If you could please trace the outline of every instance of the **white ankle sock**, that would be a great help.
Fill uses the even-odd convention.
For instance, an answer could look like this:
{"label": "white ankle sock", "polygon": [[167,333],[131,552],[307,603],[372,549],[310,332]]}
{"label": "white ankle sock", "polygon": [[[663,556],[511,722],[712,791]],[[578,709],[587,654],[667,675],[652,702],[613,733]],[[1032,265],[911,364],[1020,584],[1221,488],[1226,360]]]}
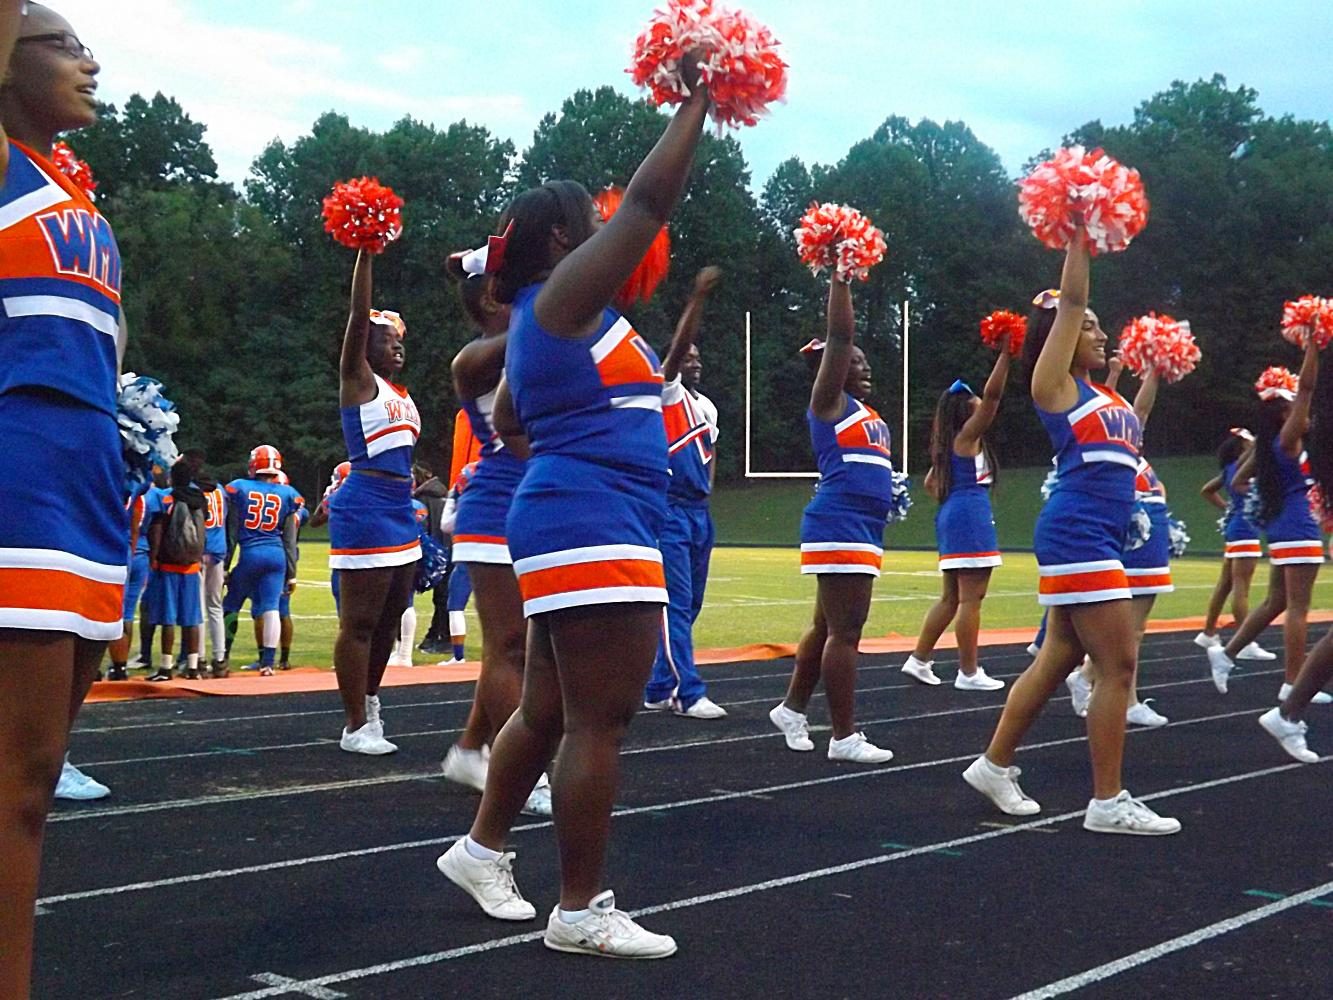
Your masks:
{"label": "white ankle sock", "polygon": [[587,917],[590,911],[587,908],[580,910],[569,911],[562,908],[558,908],[559,917],[562,923],[570,924],[574,924]]}
{"label": "white ankle sock", "polygon": [[464,847],[466,852],[476,860],[491,861],[498,860],[501,856],[501,852],[497,852],[478,843],[468,835],[464,839]]}
{"label": "white ankle sock", "polygon": [[1002,767],[994,763],[987,757],[984,754],[981,759],[985,768],[991,773],[997,775],[1003,775],[1007,774],[1007,768]]}

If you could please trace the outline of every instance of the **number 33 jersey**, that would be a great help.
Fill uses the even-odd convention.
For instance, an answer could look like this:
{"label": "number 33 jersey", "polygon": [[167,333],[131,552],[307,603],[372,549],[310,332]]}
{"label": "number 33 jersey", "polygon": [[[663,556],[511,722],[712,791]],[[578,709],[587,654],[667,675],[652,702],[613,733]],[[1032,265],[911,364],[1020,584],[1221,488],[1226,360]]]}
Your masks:
{"label": "number 33 jersey", "polygon": [[238,526],[238,545],[243,548],[260,545],[283,545],[282,527],[289,515],[298,514],[304,507],[304,500],[295,488],[275,482],[241,478],[233,481],[226,486],[227,502],[236,512],[236,522]]}

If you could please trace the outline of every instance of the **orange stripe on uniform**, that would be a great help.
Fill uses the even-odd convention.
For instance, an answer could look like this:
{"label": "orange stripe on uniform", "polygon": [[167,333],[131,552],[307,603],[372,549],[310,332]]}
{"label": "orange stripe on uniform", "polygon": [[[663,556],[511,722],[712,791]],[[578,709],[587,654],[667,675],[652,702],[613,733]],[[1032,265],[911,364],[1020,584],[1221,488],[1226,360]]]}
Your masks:
{"label": "orange stripe on uniform", "polygon": [[457,534],[453,536],[453,545],[466,543],[479,544],[507,545],[507,538],[504,536],[495,536],[471,534]]}
{"label": "orange stripe on uniform", "polygon": [[585,562],[531,571],[519,575],[519,586],[524,601],[531,601],[548,596],[584,590],[618,587],[665,588],[664,568],[660,562],[628,559]]}
{"label": "orange stripe on uniform", "polygon": [[370,555],[400,552],[411,549],[419,544],[419,538],[412,541],[398,546],[357,549],[330,549],[330,556]]}
{"label": "orange stripe on uniform", "polygon": [[1172,586],[1172,578],[1169,571],[1164,573],[1158,574],[1136,576],[1127,574],[1130,589],[1138,589],[1164,587]]}
{"label": "orange stripe on uniform", "polygon": [[1039,593],[1045,594],[1088,593],[1119,589],[1128,589],[1129,584],[1123,569],[1115,569],[1053,576],[1041,576],[1039,583]]}
{"label": "orange stripe on uniform", "polygon": [[1225,554],[1233,556],[1240,555],[1251,555],[1257,557],[1262,554],[1261,545],[1258,540],[1248,541],[1226,542]]}
{"label": "orange stripe on uniform", "polygon": [[866,552],[851,550],[831,550],[827,551],[801,551],[801,565],[863,565],[880,569],[883,557],[873,552]]}
{"label": "orange stripe on uniform", "polygon": [[1321,543],[1313,543],[1297,546],[1285,546],[1280,543],[1270,543],[1270,559],[1275,562],[1284,560],[1303,559],[1323,559],[1323,548]]}
{"label": "orange stripe on uniform", "polygon": [[115,622],[121,618],[123,585],[93,581],[65,570],[26,568],[2,568],[0,572],[0,607],[39,610],[52,610],[72,612],[94,622]]}

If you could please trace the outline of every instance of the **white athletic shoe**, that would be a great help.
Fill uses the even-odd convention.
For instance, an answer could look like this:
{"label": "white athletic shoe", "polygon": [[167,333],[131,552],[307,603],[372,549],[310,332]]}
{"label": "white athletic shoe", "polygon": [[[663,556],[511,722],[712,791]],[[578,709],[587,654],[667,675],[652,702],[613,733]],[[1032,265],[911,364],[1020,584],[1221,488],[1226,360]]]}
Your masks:
{"label": "white athletic shoe", "polygon": [[657,701],[648,701],[646,699],[643,703],[643,709],[647,711],[664,712],[672,710],[672,703],[670,698]]}
{"label": "white athletic shoe", "polygon": [[543,817],[550,817],[553,813],[551,791],[548,776],[543,772],[521,811],[525,815]]}
{"label": "white athletic shoe", "polygon": [[397,746],[386,740],[371,724],[367,723],[354,732],[343,730],[340,741],[340,749],[349,752],[370,755],[383,755],[396,752]]}
{"label": "white athletic shoe", "polygon": [[513,876],[512,863],[515,856],[512,852],[502,853],[496,860],[483,860],[472,857],[467,851],[464,839],[459,839],[436,860],[439,871],[471,896],[487,915],[499,920],[520,921],[535,919],[536,909],[522,897]]}
{"label": "white athletic shoe", "polygon": [[1219,646],[1210,648],[1206,651],[1208,658],[1213,682],[1219,693],[1226,694],[1228,689],[1228,681],[1229,675],[1234,668],[1234,664],[1225,652],[1225,647]]}
{"label": "white athletic shoe", "polygon": [[396,667],[413,667],[412,648],[409,643],[405,650],[402,641],[395,641],[389,657],[387,661],[387,666]]}
{"label": "white athletic shoe", "polygon": [[830,739],[827,755],[830,761],[875,764],[888,763],[893,757],[893,751],[871,744],[862,732],[855,732],[842,739]]}
{"label": "white athletic shoe", "polygon": [[[1321,705],[1333,703],[1333,696],[1324,691],[1318,691],[1311,699],[1311,704],[1319,704]],[[1284,701],[1291,695],[1293,685],[1284,682],[1280,687],[1278,699],[1280,703]]]}
{"label": "white athletic shoe", "polygon": [[104,798],[110,794],[110,789],[81,771],[66,758],[64,762],[54,794],[54,798],[78,801],[86,801]]}
{"label": "white athletic shoe", "polygon": [[1277,658],[1276,654],[1262,647],[1256,642],[1251,642],[1237,654],[1236,659],[1241,660],[1271,661]]}
{"label": "white athletic shoe", "polygon": [[964,780],[975,789],[990,799],[995,806],[1008,815],[1021,816],[1033,815],[1040,812],[1040,805],[1024,793],[1016,780],[1022,772],[1018,767],[999,768],[988,761],[983,755],[975,760],[963,773]]}
{"label": "white athletic shoe", "polygon": [[702,696],[687,709],[672,708],[674,714],[684,717],[708,720],[723,718],[727,716],[727,711],[706,696]]}
{"label": "white athletic shoe", "polygon": [[1150,707],[1148,703],[1151,699],[1147,699],[1141,702],[1136,702],[1128,707],[1126,715],[1126,723],[1152,728],[1163,726],[1168,723],[1168,719]]}
{"label": "white athletic shoe", "polygon": [[1182,827],[1177,819],[1159,816],[1145,804],[1134,799],[1127,790],[1122,790],[1107,806],[1100,805],[1096,799],[1090,800],[1083,825],[1086,830],[1099,833],[1122,834],[1154,836],[1176,834]]}
{"label": "white athletic shoe", "polygon": [[958,690],[971,691],[990,691],[1002,689],[1005,685],[1004,681],[990,677],[979,664],[974,673],[970,676],[959,670],[955,677],[953,686]]}
{"label": "white athletic shoe", "polygon": [[909,655],[908,659],[901,668],[901,672],[924,684],[932,686],[941,684],[942,680],[933,671],[933,661],[921,661],[913,655]]}
{"label": "white athletic shoe", "polygon": [[384,731],[381,713],[380,698],[376,695],[368,695],[365,700],[366,725],[371,727],[377,736],[384,737]]}
{"label": "white athletic shoe", "polygon": [[805,714],[795,712],[787,708],[784,703],[780,703],[769,712],[769,718],[778,730],[783,733],[788,749],[795,751],[813,751],[814,745],[808,734],[808,720]]}
{"label": "white athletic shoe", "polygon": [[1073,710],[1078,717],[1086,717],[1092,689],[1092,685],[1083,673],[1082,668],[1076,668],[1066,679],[1066,685],[1070,692]]}
{"label": "white athletic shoe", "polygon": [[1031,643],[1025,648],[1028,655],[1034,658],[1040,653],[1040,647],[1035,643]]}
{"label": "white athletic shoe", "polygon": [[652,933],[639,925],[626,913],[616,908],[613,891],[607,889],[589,902],[586,916],[574,923],[567,923],[560,917],[559,906],[551,912],[543,942],[547,948],[562,952],[628,959],[653,959],[669,957],[677,951],[676,941],[669,936]]}
{"label": "white athletic shoe", "polygon": [[435,664],[437,666],[452,666],[464,664],[467,661],[454,657],[450,657],[449,659],[440,661]]}
{"label": "white athletic shoe", "polygon": [[441,764],[442,775],[449,780],[481,792],[485,789],[488,767],[488,760],[483,750],[471,750],[453,744],[448,751]]}
{"label": "white athletic shoe", "polygon": [[1297,760],[1306,763],[1318,762],[1320,758],[1318,754],[1308,748],[1306,741],[1307,724],[1302,721],[1291,721],[1282,716],[1280,707],[1274,707],[1259,717],[1258,722],[1268,733],[1274,737],[1288,754]]}
{"label": "white athletic shoe", "polygon": [[1201,631],[1194,637],[1193,641],[1196,646],[1205,649],[1219,647],[1223,645],[1221,638],[1216,635],[1210,635],[1205,632]]}

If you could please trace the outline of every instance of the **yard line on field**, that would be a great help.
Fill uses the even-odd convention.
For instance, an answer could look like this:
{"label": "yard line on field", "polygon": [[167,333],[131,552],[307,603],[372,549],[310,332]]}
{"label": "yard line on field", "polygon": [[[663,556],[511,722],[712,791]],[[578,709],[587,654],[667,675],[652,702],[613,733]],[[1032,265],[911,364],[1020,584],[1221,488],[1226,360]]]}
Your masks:
{"label": "yard line on field", "polygon": [[[812,598],[775,599],[759,597],[750,598],[746,595],[738,595],[742,600],[725,601],[709,601],[704,608],[704,613],[711,609],[743,607],[777,607],[806,606],[812,604]],[[872,603],[893,603],[917,601],[932,602],[939,600],[939,595],[932,592],[919,594],[875,595],[871,597]],[[989,591],[986,599],[1027,597],[1035,600],[1036,592],[1030,588],[1018,591]],[[1176,584],[1175,590],[1214,590],[1214,584]]]}

